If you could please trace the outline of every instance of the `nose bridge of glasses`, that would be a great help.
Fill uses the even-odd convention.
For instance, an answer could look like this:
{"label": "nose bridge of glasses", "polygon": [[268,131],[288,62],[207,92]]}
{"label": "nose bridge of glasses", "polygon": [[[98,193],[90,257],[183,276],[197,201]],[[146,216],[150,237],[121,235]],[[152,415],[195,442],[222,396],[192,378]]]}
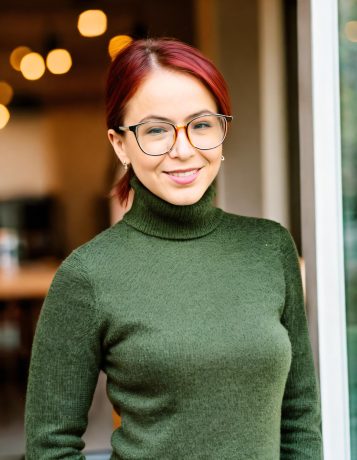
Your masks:
{"label": "nose bridge of glasses", "polygon": [[173,126],[175,126],[176,135],[178,135],[178,134],[180,130],[184,130],[187,136],[187,128],[188,124],[178,124]]}
{"label": "nose bridge of glasses", "polygon": [[183,130],[184,132],[185,140],[189,142],[192,145],[188,132],[188,127],[189,123],[185,123],[187,124],[178,124],[174,125],[175,129],[175,144],[177,140],[179,135],[180,130]]}

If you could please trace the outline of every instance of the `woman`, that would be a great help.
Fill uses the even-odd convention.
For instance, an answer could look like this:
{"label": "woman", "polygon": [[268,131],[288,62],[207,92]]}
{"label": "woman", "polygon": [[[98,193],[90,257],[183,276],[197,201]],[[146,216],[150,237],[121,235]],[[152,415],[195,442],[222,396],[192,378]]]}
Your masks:
{"label": "woman", "polygon": [[110,69],[107,90],[108,135],[117,156],[127,171],[118,186],[119,199],[130,207],[122,220],[73,252],[60,266],[44,304],[35,337],[28,389],[26,420],[28,459],[56,458],[83,459],[81,434],[86,430],[87,416],[100,369],[106,373],[108,396],[123,423],[112,435],[112,459],[193,459],[316,460],[321,458],[320,409],[315,374],[304,309],[302,288],[296,249],[288,231],[274,221],[228,214],[212,205],[214,191],[212,184],[223,160],[222,146],[231,117],[226,83],[214,65],[193,48],[178,41],[160,39],[134,41],[118,54]]}

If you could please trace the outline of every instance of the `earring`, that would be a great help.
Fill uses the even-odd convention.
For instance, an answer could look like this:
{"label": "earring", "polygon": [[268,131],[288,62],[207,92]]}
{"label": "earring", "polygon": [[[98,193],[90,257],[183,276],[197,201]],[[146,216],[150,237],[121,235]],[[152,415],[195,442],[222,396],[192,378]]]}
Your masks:
{"label": "earring", "polygon": [[222,154],[221,159],[222,163],[225,159],[225,158]]}
{"label": "earring", "polygon": [[128,169],[128,165],[125,160],[123,163],[124,170],[127,171]]}

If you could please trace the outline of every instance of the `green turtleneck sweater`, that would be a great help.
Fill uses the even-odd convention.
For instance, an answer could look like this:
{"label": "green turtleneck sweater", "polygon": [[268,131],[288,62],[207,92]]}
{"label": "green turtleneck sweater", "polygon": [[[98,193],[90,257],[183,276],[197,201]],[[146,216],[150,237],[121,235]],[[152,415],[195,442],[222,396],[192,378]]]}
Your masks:
{"label": "green turtleneck sweater", "polygon": [[60,266],[43,306],[35,337],[29,377],[26,412],[27,460],[84,459],[82,437],[87,425],[87,416],[100,369],[106,373],[108,398],[122,418],[122,426],[115,430],[112,437],[112,459],[195,460],[321,460],[321,442],[319,396],[308,333],[297,253],[289,232],[274,221],[228,214],[212,206],[213,190],[211,186],[198,203],[187,206],[172,205],[155,196],[134,178],[135,199],[131,209],[122,220],[73,252]]}

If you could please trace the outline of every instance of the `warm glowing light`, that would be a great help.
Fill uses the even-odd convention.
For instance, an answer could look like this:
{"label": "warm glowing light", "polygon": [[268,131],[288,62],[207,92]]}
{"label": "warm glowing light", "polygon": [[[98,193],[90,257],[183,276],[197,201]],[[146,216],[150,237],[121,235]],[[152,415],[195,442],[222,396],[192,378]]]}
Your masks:
{"label": "warm glowing light", "polygon": [[10,118],[10,114],[8,110],[5,106],[5,105],[0,104],[0,129],[3,129],[7,124]]}
{"label": "warm glowing light", "polygon": [[46,64],[48,69],[54,74],[63,74],[67,73],[70,69],[72,65],[72,59],[70,54],[67,50],[63,49],[54,49],[48,53],[46,60]]}
{"label": "warm glowing light", "polygon": [[19,46],[12,51],[10,57],[10,63],[13,68],[18,71],[20,71],[20,64],[23,57],[31,52],[31,49],[27,47],[23,46]]}
{"label": "warm glowing light", "polygon": [[5,105],[9,104],[13,96],[13,90],[11,86],[6,82],[4,81],[0,81],[0,104]]}
{"label": "warm glowing light", "polygon": [[45,71],[45,65],[44,60],[39,53],[31,52],[24,57],[21,61],[20,65],[20,69],[24,77],[29,80],[36,80],[42,77]]}
{"label": "warm glowing light", "polygon": [[350,21],[346,23],[345,28],[345,32],[348,39],[349,40],[352,42],[357,42],[357,21]]}
{"label": "warm glowing light", "polygon": [[88,10],[83,12],[79,15],[78,22],[78,29],[81,34],[86,37],[93,37],[98,36],[104,34],[107,28],[107,19],[106,15],[103,11],[99,10]]}
{"label": "warm glowing light", "polygon": [[111,58],[113,60],[119,52],[129,44],[132,42],[132,38],[130,36],[126,35],[117,35],[110,40],[108,48],[108,51]]}

